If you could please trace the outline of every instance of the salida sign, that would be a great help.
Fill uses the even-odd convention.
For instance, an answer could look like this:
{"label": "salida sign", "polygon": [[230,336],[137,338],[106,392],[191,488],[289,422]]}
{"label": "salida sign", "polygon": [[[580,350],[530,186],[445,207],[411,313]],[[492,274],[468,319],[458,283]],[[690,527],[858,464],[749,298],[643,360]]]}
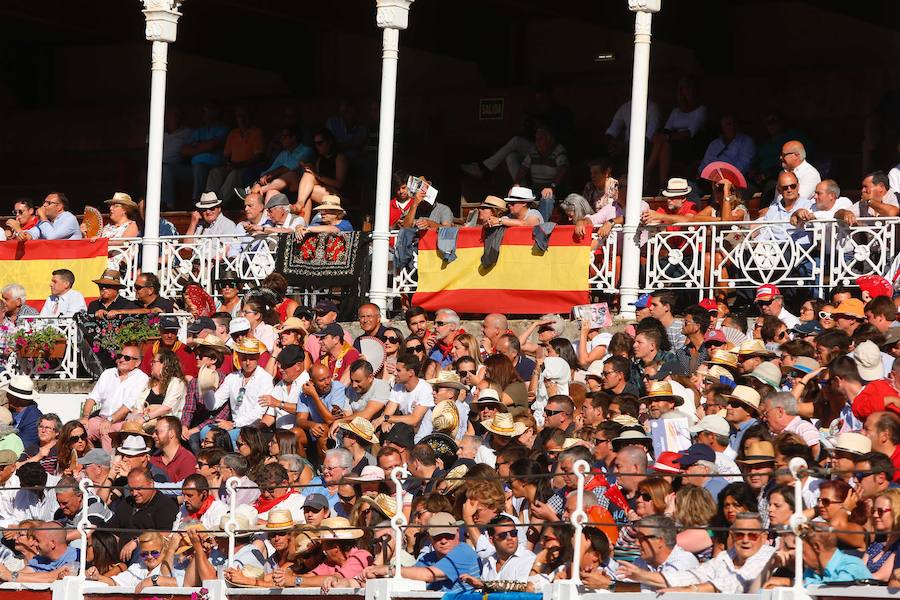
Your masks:
{"label": "salida sign", "polygon": [[504,117],[504,98],[486,98],[479,101],[479,120],[502,120]]}

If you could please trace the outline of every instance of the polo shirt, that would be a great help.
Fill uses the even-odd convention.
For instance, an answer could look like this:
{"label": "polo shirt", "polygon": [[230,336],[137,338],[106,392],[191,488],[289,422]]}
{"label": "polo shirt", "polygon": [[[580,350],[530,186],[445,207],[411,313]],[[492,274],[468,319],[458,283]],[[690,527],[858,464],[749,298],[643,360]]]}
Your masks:
{"label": "polo shirt", "polygon": [[125,310],[138,308],[135,303],[119,295],[117,295],[115,299],[108,305],[104,305],[99,298],[92,301],[87,305],[87,314],[94,315],[99,310],[103,310],[107,311],[114,310]]}
{"label": "polo shirt", "polygon": [[301,143],[291,150],[282,150],[275,158],[273,162],[265,172],[268,173],[283,167],[289,170],[297,170],[302,162],[311,162],[314,158],[314,150]]}
{"label": "polo shirt", "polygon": [[365,568],[373,564],[373,557],[369,552],[357,547],[353,547],[350,551],[344,564],[340,566],[329,565],[323,562],[311,571],[316,575],[322,576],[333,575],[338,575],[344,578],[353,579],[359,575]]}
{"label": "polo shirt", "polygon": [[359,413],[366,407],[369,401],[374,401],[379,403],[385,405],[390,398],[390,386],[384,379],[374,378],[372,384],[368,390],[361,395],[351,387],[345,387],[345,393],[350,409],[353,413]]}
{"label": "polo shirt", "polygon": [[480,576],[481,572],[477,555],[474,549],[466,543],[460,543],[444,557],[440,558],[435,550],[424,555],[416,562],[415,567],[437,567],[447,578],[428,583],[426,589],[430,591],[447,591],[458,592],[467,590],[467,586],[460,581],[460,575],[466,573],[476,578]]}
{"label": "polo shirt", "polygon": [[75,565],[79,563],[80,559],[80,554],[79,549],[72,546],[68,546],[65,553],[59,558],[55,560],[41,556],[36,556],[27,563],[27,566],[38,572],[49,572],[66,565]]}
{"label": "polo shirt", "polygon": [[788,424],[785,428],[784,432],[796,433],[802,437],[808,446],[814,446],[820,443],[819,431],[809,422],[803,419],[799,416],[795,416]]}
{"label": "polo shirt", "polygon": [[804,568],[803,576],[805,585],[816,585],[840,582],[850,582],[862,579],[871,579],[873,576],[861,559],[844,553],[837,548],[821,573],[808,567]]}
{"label": "polo shirt", "polygon": [[532,376],[537,363],[524,356],[519,356],[518,361],[515,366],[517,373],[524,382],[530,382]]}
{"label": "polo shirt", "polygon": [[192,453],[182,446],[179,447],[171,462],[165,463],[163,454],[150,457],[149,461],[165,471],[167,477],[170,482],[178,482],[182,481],[188,476],[197,473],[197,465],[196,458]]}
{"label": "polo shirt", "polygon": [[[663,563],[657,566],[653,566],[647,563],[642,557],[638,557],[634,562],[635,566],[653,573],[660,573],[665,576],[677,572],[695,568],[699,566],[699,562],[694,554],[686,551],[676,544],[671,550],[669,555]],[[651,591],[655,592],[657,588],[645,584],[641,584],[641,591],[649,592]]]}
{"label": "polo shirt", "polygon": [[[336,406],[344,410],[348,408],[346,395],[344,391],[346,387],[337,381],[333,381],[330,390],[324,395],[320,394],[320,399],[323,405],[330,410],[332,407]],[[306,394],[300,394],[296,412],[309,414],[309,421],[316,423],[325,423],[324,419],[320,413],[313,398]]]}
{"label": "polo shirt", "polygon": [[786,240],[789,236],[799,243],[809,243],[808,233],[798,229],[789,223],[791,216],[800,209],[813,211],[816,205],[809,197],[805,198],[801,195],[789,210],[783,203],[783,199],[779,197],[771,203],[765,215],[755,221],[759,223],[780,222],[778,226],[762,228],[755,238],[760,241],[767,240]]}
{"label": "polo shirt", "polygon": [[565,148],[558,143],[547,155],[543,155],[535,149],[526,156],[522,163],[522,168],[530,172],[530,177],[533,187],[539,190],[549,187],[555,180],[561,168],[569,165],[569,160]]}
{"label": "polo shirt", "polygon": [[[211,124],[194,130],[187,142],[188,144],[200,142],[225,139],[229,132],[228,127],[224,124]],[[197,165],[218,166],[224,163],[224,155],[220,152],[206,152],[197,154],[191,157],[191,164]]]}
{"label": "polo shirt", "polygon": [[195,235],[206,235],[210,236],[221,235],[228,235],[238,233],[237,225],[230,219],[221,214],[214,220],[212,224],[208,224],[201,220],[195,231]]}

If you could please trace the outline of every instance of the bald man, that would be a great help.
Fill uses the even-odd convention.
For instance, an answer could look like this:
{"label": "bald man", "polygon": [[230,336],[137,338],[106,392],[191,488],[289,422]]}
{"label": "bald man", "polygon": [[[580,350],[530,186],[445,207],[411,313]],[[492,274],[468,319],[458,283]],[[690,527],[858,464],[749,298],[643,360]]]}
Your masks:
{"label": "bald man", "polygon": [[[821,180],[818,170],[806,161],[806,151],[802,143],[796,140],[792,140],[785,143],[782,148],[781,155],[782,166],[784,170],[795,174],[799,182],[799,198],[803,200],[809,200],[813,198],[816,186]],[[780,201],[782,197],[781,193],[776,191],[775,202]]]}
{"label": "bald man", "polygon": [[310,380],[303,384],[296,411],[296,426],[306,434],[310,442],[315,443],[321,457],[323,457],[326,449],[327,435],[329,428],[335,419],[344,416],[345,412],[349,413],[350,409],[345,392],[345,386],[339,382],[332,380],[331,373],[328,367],[322,364],[315,364],[309,370]]}
{"label": "bald man", "polygon": [[0,565],[0,580],[15,582],[51,582],[64,575],[73,575],[77,573],[80,558],[78,549],[68,546],[66,539],[66,533],[60,524],[56,522],[38,522],[34,534],[38,549],[38,553],[22,570],[13,573],[4,565]]}
{"label": "bald man", "polygon": [[[812,211],[814,205],[813,201],[801,195],[799,191],[799,180],[795,173],[789,171],[785,171],[779,174],[776,186],[777,196],[764,215],[757,219],[757,222],[797,222],[791,218],[800,210]],[[780,225],[782,226],[762,228],[756,231],[756,239],[784,239],[794,231],[794,225]],[[803,243],[808,241],[808,236],[802,236],[797,242]]]}
{"label": "bald man", "polygon": [[505,315],[497,313],[490,313],[484,317],[482,325],[482,345],[486,354],[491,354],[496,350],[499,337],[508,332],[508,322]]}

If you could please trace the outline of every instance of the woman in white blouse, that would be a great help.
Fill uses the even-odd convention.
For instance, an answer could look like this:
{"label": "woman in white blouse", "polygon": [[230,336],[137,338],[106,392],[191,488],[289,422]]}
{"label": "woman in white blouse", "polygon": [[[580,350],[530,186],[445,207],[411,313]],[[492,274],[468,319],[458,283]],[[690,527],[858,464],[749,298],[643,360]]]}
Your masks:
{"label": "woman in white blouse", "polygon": [[129,419],[138,420],[148,425],[155,425],[155,420],[162,416],[171,415],[180,419],[185,400],[187,389],[180,363],[175,353],[170,350],[164,349],[156,353],[151,362],[151,375],[146,388],[138,399]]}

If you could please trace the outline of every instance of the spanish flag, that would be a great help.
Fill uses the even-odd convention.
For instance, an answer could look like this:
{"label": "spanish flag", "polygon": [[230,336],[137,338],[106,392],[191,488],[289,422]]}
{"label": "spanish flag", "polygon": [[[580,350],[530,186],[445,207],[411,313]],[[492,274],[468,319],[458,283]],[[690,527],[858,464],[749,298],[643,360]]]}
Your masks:
{"label": "spanish flag", "polygon": [[99,290],[92,280],[100,277],[107,266],[108,242],[104,237],[93,242],[86,240],[34,240],[25,242],[17,241],[0,242],[0,283],[19,283],[25,288],[27,304],[39,310],[50,293],[49,286],[53,270],[68,269],[75,275],[74,289],[82,293],[88,303],[99,296]]}
{"label": "spanish flag", "polygon": [[551,234],[547,251],[543,253],[535,247],[531,227],[509,227],[505,232],[497,263],[490,269],[484,269],[480,263],[484,248],[483,228],[459,228],[456,249],[457,259],[447,264],[437,249],[437,233],[429,230],[419,241],[417,290],[412,299],[413,304],[431,310],[450,308],[460,313],[479,313],[500,312],[508,314],[538,314],[570,311],[573,306],[589,303],[590,235],[576,241],[573,226],[557,226]]}

